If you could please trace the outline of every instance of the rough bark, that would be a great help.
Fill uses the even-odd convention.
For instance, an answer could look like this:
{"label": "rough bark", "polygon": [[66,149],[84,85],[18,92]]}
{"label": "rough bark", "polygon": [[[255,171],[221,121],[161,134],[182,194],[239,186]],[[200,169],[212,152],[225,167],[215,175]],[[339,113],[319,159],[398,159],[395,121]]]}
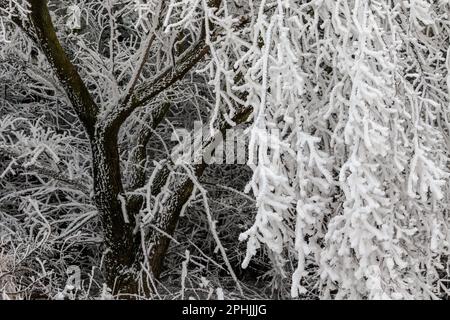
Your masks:
{"label": "rough bark", "polygon": [[[171,239],[163,233],[173,236],[183,207],[189,199],[193,190],[194,184],[192,180],[188,177],[184,177],[176,185],[172,187],[172,193],[164,205],[164,210],[159,211],[154,218],[152,222],[155,228],[149,233],[147,240],[151,247],[149,259],[153,274],[157,278],[159,277],[163,268],[163,264]],[[252,111],[252,107],[241,107],[232,120],[237,124],[245,123],[249,118]],[[194,173],[196,177],[200,177],[208,165],[203,162],[194,167]],[[231,126],[225,121],[220,121],[218,128],[222,134]],[[205,151],[214,140],[214,136],[206,139],[202,146]],[[164,231],[164,233],[159,232],[158,230]]]}
{"label": "rough bark", "polygon": [[71,102],[74,109],[85,128],[89,136],[92,136],[96,117],[99,110],[75,67],[69,59],[61,45],[54,28],[48,8],[46,0],[34,0],[30,2],[30,20],[35,32],[40,47],[54,71]]}
{"label": "rough bark", "polygon": [[122,292],[133,293],[137,292],[137,285],[134,279],[134,271],[132,268],[134,261],[134,256],[138,249],[135,244],[133,232],[135,224],[135,220],[133,216],[128,216],[127,210],[124,210],[120,197],[124,199],[121,179],[120,166],[120,162],[117,143],[117,135],[109,132],[105,132],[102,126],[97,125],[95,131],[93,140],[91,141],[92,153],[94,184],[94,201],[101,216],[103,226],[105,251],[105,277],[108,285],[116,294]]}

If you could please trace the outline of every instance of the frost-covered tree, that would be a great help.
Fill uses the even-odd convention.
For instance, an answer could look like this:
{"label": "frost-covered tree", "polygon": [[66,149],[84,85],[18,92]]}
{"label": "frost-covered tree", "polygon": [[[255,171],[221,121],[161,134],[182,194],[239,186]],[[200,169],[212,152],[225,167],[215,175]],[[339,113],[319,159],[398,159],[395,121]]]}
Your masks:
{"label": "frost-covered tree", "polygon": [[[199,203],[216,248],[242,296],[243,289],[218,235],[210,198],[201,179],[208,163],[172,163],[173,145],[170,140],[174,116],[185,120],[191,130],[193,119],[204,119],[204,150],[217,148],[216,137],[225,130],[246,123],[245,133],[249,140],[247,165],[252,173],[241,199],[254,200],[254,220],[238,238],[248,246],[240,267],[249,268],[257,259],[271,261],[271,276],[280,289],[288,278],[291,297],[402,299],[443,297],[447,294],[449,236],[448,198],[450,131],[449,113],[450,101],[450,5],[449,1],[396,0],[288,0],[52,1],[0,0],[0,77],[5,90],[0,87],[0,147],[2,159],[0,203],[14,205],[30,219],[3,213],[2,226],[18,228],[3,239],[14,246],[11,234],[30,233],[32,239],[22,257],[43,249],[49,239],[69,241],[76,232],[89,229],[90,241],[102,242],[104,253],[101,259],[106,281],[113,294],[151,295],[178,223],[187,206]],[[103,231],[100,237],[92,237],[97,215]],[[185,253],[184,276],[190,256]],[[0,261],[0,272],[10,263]],[[0,278],[9,288],[15,283]]]}
{"label": "frost-covered tree", "polygon": [[[200,61],[204,60],[220,31],[211,22],[220,6],[220,1],[207,1],[198,11],[199,19],[188,22],[190,27],[186,29],[183,21],[176,21],[184,12],[177,10],[178,5],[161,1],[149,3],[138,18],[134,1],[120,2],[87,1],[78,3],[78,13],[86,12],[85,28],[76,32],[67,29],[63,4],[44,1],[16,2],[3,1],[1,6],[6,9],[5,18],[23,30],[20,34],[13,27],[14,41],[10,41],[1,49],[6,59],[12,59],[6,67],[10,72],[13,64],[25,64],[23,77],[30,77],[36,92],[27,87],[25,97],[35,108],[40,105],[40,99],[54,99],[56,109],[63,99],[74,111],[63,115],[64,121],[75,122],[58,128],[45,128],[39,121],[9,115],[4,118],[2,124],[3,149],[11,159],[1,177],[15,173],[15,167],[32,168],[39,174],[81,187],[102,217],[103,239],[106,250],[104,262],[105,276],[109,287],[116,293],[136,294],[139,290],[150,291],[148,283],[140,283],[139,275],[143,267],[157,278],[161,271],[161,266],[170,238],[165,235],[172,234],[183,206],[190,197],[194,182],[186,176],[178,180],[165,161],[160,170],[155,170],[148,192],[144,190],[147,180],[147,144],[155,128],[164,118],[172,104],[177,102],[167,90],[185,76]],[[190,88],[181,93],[180,101],[191,95],[190,90],[202,91],[193,73]],[[238,123],[246,120],[250,112],[244,106],[232,118]],[[165,196],[156,203],[150,198],[158,196],[164,186]],[[14,97],[5,96],[2,107],[7,108]],[[152,222],[153,229],[144,230],[144,222]],[[205,168],[201,164],[194,172],[199,176]],[[216,129],[223,130],[228,124],[221,121]],[[30,199],[34,205],[29,210],[39,210],[35,199]],[[28,115],[35,120],[39,115],[30,110]],[[76,137],[66,135],[70,130],[76,130]],[[137,18],[137,29],[128,23]],[[149,209],[151,205],[160,206],[154,210]],[[71,139],[83,139],[81,144]],[[8,96],[13,91],[8,87]]]}
{"label": "frost-covered tree", "polygon": [[[314,285],[324,297],[355,298],[434,298],[441,289],[440,279],[446,272],[448,249],[448,222],[446,193],[448,177],[448,132],[446,117],[449,105],[449,95],[445,80],[448,69],[445,56],[449,45],[448,2],[404,1],[311,1],[306,3],[280,2],[273,16],[269,17],[260,11],[258,27],[267,26],[262,31],[254,29],[265,42],[260,57],[262,66],[267,61],[258,85],[253,87],[257,100],[251,102],[261,113],[257,113],[251,133],[257,148],[259,164],[251,184],[257,198],[261,195],[256,224],[241,237],[248,240],[248,256],[252,256],[261,243],[267,244],[280,268],[293,251],[298,253],[298,266],[293,275],[292,296],[305,292],[302,281],[311,269],[317,268],[318,278]],[[267,133],[273,126],[281,129],[282,137],[272,150],[263,147]],[[271,161],[264,159],[273,154]]]}

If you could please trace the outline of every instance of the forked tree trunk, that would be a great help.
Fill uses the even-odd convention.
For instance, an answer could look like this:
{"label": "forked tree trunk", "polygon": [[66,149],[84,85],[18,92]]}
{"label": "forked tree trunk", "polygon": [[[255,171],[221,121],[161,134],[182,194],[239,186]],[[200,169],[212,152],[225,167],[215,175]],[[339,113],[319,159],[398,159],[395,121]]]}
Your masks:
{"label": "forked tree trunk", "polygon": [[[153,277],[159,278],[166,253],[169,245],[170,239],[159,232],[151,232],[147,236],[148,243],[152,246],[148,256],[144,258],[142,253],[140,232],[135,219],[142,205],[142,199],[131,198],[125,199],[120,169],[120,161],[117,140],[117,132],[110,130],[109,131],[97,124],[94,136],[91,140],[93,174],[94,178],[94,201],[102,221],[105,250],[105,255],[103,267],[105,277],[108,287],[112,289],[114,294],[118,294],[123,297],[128,297],[139,294],[149,294],[153,289],[143,283],[139,288],[138,277],[140,267],[145,258],[148,259]],[[156,215],[154,223],[161,230],[170,235],[174,233],[182,207],[189,198],[192,191],[192,182],[188,179],[175,186],[166,207]],[[169,172],[161,170],[165,176],[160,178],[163,184]],[[160,186],[155,186],[154,190],[160,190]],[[125,208],[123,201],[126,201]]]}
{"label": "forked tree trunk", "polygon": [[[144,258],[141,243],[141,235],[135,219],[143,202],[142,198],[128,198],[125,211],[119,198],[123,193],[120,169],[120,162],[117,141],[117,130],[107,130],[103,127],[96,125],[94,137],[91,141],[93,160],[95,203],[102,218],[104,233],[104,241],[107,251],[105,259],[105,276],[109,287],[114,288],[113,293],[129,296],[141,293],[148,294],[153,289],[143,283],[140,289],[137,278],[143,259],[148,259],[153,277],[158,278],[163,268],[163,264],[171,239],[164,234],[172,236],[175,232],[182,208],[190,197],[193,190],[193,181],[187,176],[171,187],[171,193],[161,210],[157,212],[152,221],[156,229],[151,229],[144,239],[150,250],[148,256]],[[163,167],[159,172],[152,187],[152,193],[155,197],[160,191],[170,173],[168,167]],[[247,120],[252,111],[251,107],[245,107],[238,112],[233,119],[236,123],[242,123]],[[199,177],[203,174],[207,164],[203,163],[195,166],[195,175]],[[218,127],[223,132],[230,127],[228,123],[222,122]],[[204,142],[203,148],[215,140],[212,136]]]}
{"label": "forked tree trunk", "polygon": [[[47,0],[29,0],[30,8],[30,21],[35,33],[27,32],[31,38],[39,44],[63,87],[78,117],[83,124],[89,137],[92,151],[92,166],[94,182],[94,201],[103,223],[105,249],[104,272],[107,284],[116,293],[132,295],[139,293],[137,275],[143,258],[140,248],[141,235],[135,229],[136,223],[135,218],[140,209],[141,200],[134,199],[126,203],[124,211],[120,197],[125,200],[121,178],[119,153],[117,135],[120,127],[134,110],[142,106],[179,80],[209,52],[209,48],[205,43],[204,32],[190,50],[184,53],[173,70],[168,69],[160,73],[155,79],[135,90],[135,94],[125,101],[124,106],[118,108],[112,126],[107,126],[99,120],[100,109],[96,104],[85,84],[65,52],[56,34],[47,5]],[[188,179],[179,183],[173,190],[166,207],[163,211],[157,213],[154,223],[159,229],[171,235],[174,233],[181,210],[192,192],[193,183]],[[146,237],[152,247],[148,258],[153,275],[158,278],[162,269],[162,264],[168,248],[170,239],[159,232],[152,232]],[[216,8],[220,5],[221,0],[211,0],[210,6]],[[27,25],[17,21],[24,31],[28,29]],[[201,174],[205,167],[199,166],[197,174]]]}

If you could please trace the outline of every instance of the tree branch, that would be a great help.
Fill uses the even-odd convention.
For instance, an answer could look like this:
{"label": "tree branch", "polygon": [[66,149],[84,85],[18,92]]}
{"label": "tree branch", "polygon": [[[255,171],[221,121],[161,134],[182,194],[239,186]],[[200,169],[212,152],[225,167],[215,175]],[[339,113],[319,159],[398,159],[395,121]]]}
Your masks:
{"label": "tree branch", "polygon": [[109,127],[119,129],[122,123],[131,115],[133,111],[142,106],[185,76],[209,51],[209,47],[205,44],[204,40],[200,40],[189,50],[181,57],[174,69],[173,67],[168,67],[152,80],[135,87],[134,95],[132,95],[130,103],[124,106],[123,104],[113,109],[107,116],[105,120],[105,125]]}
{"label": "tree branch", "polygon": [[66,54],[60,43],[55,31],[48,8],[46,0],[29,0],[30,6],[30,12],[29,17],[34,29],[40,46],[48,61],[54,70],[57,76],[68,96],[77,114],[91,138],[94,130],[94,125],[98,109],[88,90],[76,69]]}
{"label": "tree branch", "polygon": [[[181,179],[178,183],[170,187],[171,193],[165,202],[163,210],[159,210],[153,218],[151,222],[155,228],[150,233],[147,237],[148,242],[151,246],[151,250],[150,254],[152,271],[155,277],[159,277],[162,270],[162,264],[171,239],[164,234],[155,230],[161,230],[171,236],[174,234],[180,215],[182,209],[191,196],[194,186],[193,181],[187,176]],[[253,112],[253,108],[247,106],[240,109],[232,119],[236,124],[245,123]],[[199,178],[207,167],[205,162],[194,166],[194,174]],[[159,187],[163,186],[169,177],[169,173],[167,173],[167,167],[163,165],[162,174],[160,178],[164,180],[158,182]],[[217,126],[222,134],[231,127],[229,123],[223,120]],[[215,141],[215,135],[208,138],[203,144],[203,150],[207,150],[209,145]]]}
{"label": "tree branch", "polygon": [[[143,106],[149,101],[181,79],[200,61],[204,58],[209,51],[209,46],[205,43],[206,34],[204,26],[198,40],[179,57],[175,66],[171,66],[167,68],[151,80],[138,86],[133,84],[134,88],[130,97],[125,98],[125,103],[120,104],[107,114],[105,118],[104,125],[108,127],[116,129],[118,131],[127,118],[138,108]],[[213,0],[209,1],[209,8],[219,8],[222,0]]]}
{"label": "tree branch", "polygon": [[135,147],[132,151],[129,160],[131,164],[130,181],[129,189],[134,190],[143,187],[145,183],[145,167],[147,155],[147,145],[151,137],[153,130],[157,128],[157,127],[164,118],[170,107],[170,103],[166,102],[159,106],[144,118],[143,123],[140,128],[134,136],[137,142]]}

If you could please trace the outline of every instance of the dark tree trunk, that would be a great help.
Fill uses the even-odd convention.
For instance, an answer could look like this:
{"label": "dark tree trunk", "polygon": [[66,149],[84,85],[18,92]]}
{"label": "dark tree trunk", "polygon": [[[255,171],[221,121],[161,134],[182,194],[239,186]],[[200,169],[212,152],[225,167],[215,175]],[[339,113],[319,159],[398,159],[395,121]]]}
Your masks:
{"label": "dark tree trunk", "polygon": [[117,143],[117,133],[104,131],[106,130],[97,125],[94,137],[91,142],[93,162],[94,190],[94,200],[101,217],[104,231],[104,242],[106,250],[104,264],[105,276],[108,286],[113,289],[113,293],[127,293],[132,294],[137,293],[136,272],[133,268],[138,249],[135,243],[133,232],[135,225],[135,219],[133,214],[123,212],[122,208],[122,204],[119,198],[123,195],[118,148]]}
{"label": "dark tree trunk", "polygon": [[[183,207],[189,199],[193,190],[194,185],[190,178],[186,177],[173,187],[172,194],[164,205],[164,210],[158,212],[154,218],[153,225],[171,236],[174,235],[179,218]],[[171,239],[160,232],[153,230],[148,237],[148,242],[152,245],[149,258],[149,261],[153,275],[157,278],[162,274],[164,259],[167,253]],[[206,166],[202,164],[196,167],[196,175],[200,176],[203,172]]]}

